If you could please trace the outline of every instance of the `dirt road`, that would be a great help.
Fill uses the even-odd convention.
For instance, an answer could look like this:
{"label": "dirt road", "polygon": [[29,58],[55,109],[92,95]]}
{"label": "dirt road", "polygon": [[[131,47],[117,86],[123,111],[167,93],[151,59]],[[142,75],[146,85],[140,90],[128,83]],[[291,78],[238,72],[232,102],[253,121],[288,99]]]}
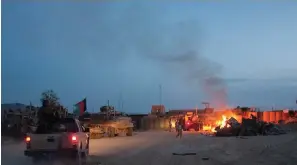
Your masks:
{"label": "dirt road", "polygon": [[[243,164],[241,165],[262,164],[272,165],[277,164],[296,164],[292,162],[297,162],[297,153],[296,149],[297,147],[296,134],[290,134],[278,136],[263,136],[242,138],[230,137],[211,137],[200,135],[196,133],[186,133],[182,139],[175,138],[174,134],[166,132],[146,132],[139,135],[140,140],[131,148],[125,148],[120,147],[118,153],[115,154],[117,146],[114,149],[108,148],[114,152],[113,160],[110,156],[98,158],[102,164],[111,165],[123,164],[136,165],[142,164],[145,165],[185,165],[202,164],[209,165],[232,164],[236,165]],[[196,153],[196,155],[189,155],[185,156],[173,155],[173,153]],[[124,146],[124,144],[116,144],[119,146]],[[202,160],[205,158],[209,158],[209,160]],[[92,154],[96,152],[92,150]],[[95,159],[96,155],[92,157]]]}
{"label": "dirt road", "polygon": [[[244,139],[233,137],[210,137],[193,133],[185,133],[183,139],[176,139],[174,133],[164,132],[141,132],[131,137],[124,137],[108,138],[95,140],[91,140],[90,145],[90,164],[98,164],[99,162],[103,165],[123,165],[121,164],[138,165],[140,164],[145,165],[189,165],[199,164],[212,165],[230,164],[239,165],[264,164],[270,165],[285,164],[296,164],[297,160],[297,138],[296,133],[278,136],[268,136],[248,137]],[[20,144],[13,143],[9,144],[2,144],[2,165],[11,165],[16,164],[31,165],[31,160],[23,156],[23,150],[24,145]],[[173,153],[193,153],[197,155],[189,155],[185,156],[173,155]],[[53,163],[57,165],[62,163]],[[209,160],[202,160],[206,158]]]}

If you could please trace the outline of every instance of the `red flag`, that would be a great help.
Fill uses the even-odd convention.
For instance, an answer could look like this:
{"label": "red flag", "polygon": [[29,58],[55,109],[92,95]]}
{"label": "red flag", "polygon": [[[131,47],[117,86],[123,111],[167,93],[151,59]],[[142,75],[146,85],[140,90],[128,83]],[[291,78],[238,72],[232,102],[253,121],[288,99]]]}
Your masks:
{"label": "red flag", "polygon": [[87,107],[86,98],[76,104],[75,105],[75,113],[79,115],[82,115],[87,109]]}

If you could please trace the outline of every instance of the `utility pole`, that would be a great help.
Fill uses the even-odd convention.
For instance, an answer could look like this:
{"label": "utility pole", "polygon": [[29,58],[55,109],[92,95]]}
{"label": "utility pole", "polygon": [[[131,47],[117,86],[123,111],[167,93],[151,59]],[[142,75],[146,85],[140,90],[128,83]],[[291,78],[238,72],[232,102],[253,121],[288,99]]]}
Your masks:
{"label": "utility pole", "polygon": [[160,97],[160,107],[161,109],[162,101],[162,85],[160,83],[159,87]]}
{"label": "utility pole", "polygon": [[122,104],[123,101],[122,96],[122,92],[120,92],[120,95],[118,103],[118,107],[119,111],[123,111],[122,106],[123,102]]}
{"label": "utility pole", "polygon": [[107,119],[111,118],[110,117],[110,113],[109,100],[107,101],[107,105],[108,111],[106,113]]}
{"label": "utility pole", "polygon": [[159,85],[160,99],[159,112],[159,114],[162,113],[162,109],[163,111],[162,106],[162,84]]}
{"label": "utility pole", "polygon": [[64,108],[64,117],[66,118],[68,113],[66,112],[68,112],[67,109],[69,108],[65,107],[67,108]]}
{"label": "utility pole", "polygon": [[116,114],[116,111],[117,110],[113,109],[114,113],[114,118]]}
{"label": "utility pole", "polygon": [[196,109],[196,117],[198,114],[198,110],[197,105],[195,111]]}

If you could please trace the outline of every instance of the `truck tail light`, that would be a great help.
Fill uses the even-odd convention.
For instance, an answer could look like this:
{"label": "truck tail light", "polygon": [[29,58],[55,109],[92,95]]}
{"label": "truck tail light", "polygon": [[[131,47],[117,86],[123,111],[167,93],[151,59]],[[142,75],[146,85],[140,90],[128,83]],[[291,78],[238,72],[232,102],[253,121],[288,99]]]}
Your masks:
{"label": "truck tail light", "polygon": [[31,140],[32,139],[28,136],[26,136],[25,141],[27,143],[29,143]]}
{"label": "truck tail light", "polygon": [[72,136],[71,138],[72,142],[76,143],[74,142],[77,142],[77,136],[73,135]]}
{"label": "truck tail light", "polygon": [[32,148],[31,147],[31,137],[27,136],[25,137],[26,147],[28,149]]}

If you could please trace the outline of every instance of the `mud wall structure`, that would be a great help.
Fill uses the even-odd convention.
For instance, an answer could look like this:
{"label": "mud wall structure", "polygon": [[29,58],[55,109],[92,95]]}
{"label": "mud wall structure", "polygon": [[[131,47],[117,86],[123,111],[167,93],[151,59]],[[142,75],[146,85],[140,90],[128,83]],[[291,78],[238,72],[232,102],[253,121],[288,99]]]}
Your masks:
{"label": "mud wall structure", "polygon": [[153,116],[155,115],[148,115],[150,116],[146,116],[141,119],[141,124],[140,128],[143,130],[165,130],[169,128],[169,118],[163,117]]}

